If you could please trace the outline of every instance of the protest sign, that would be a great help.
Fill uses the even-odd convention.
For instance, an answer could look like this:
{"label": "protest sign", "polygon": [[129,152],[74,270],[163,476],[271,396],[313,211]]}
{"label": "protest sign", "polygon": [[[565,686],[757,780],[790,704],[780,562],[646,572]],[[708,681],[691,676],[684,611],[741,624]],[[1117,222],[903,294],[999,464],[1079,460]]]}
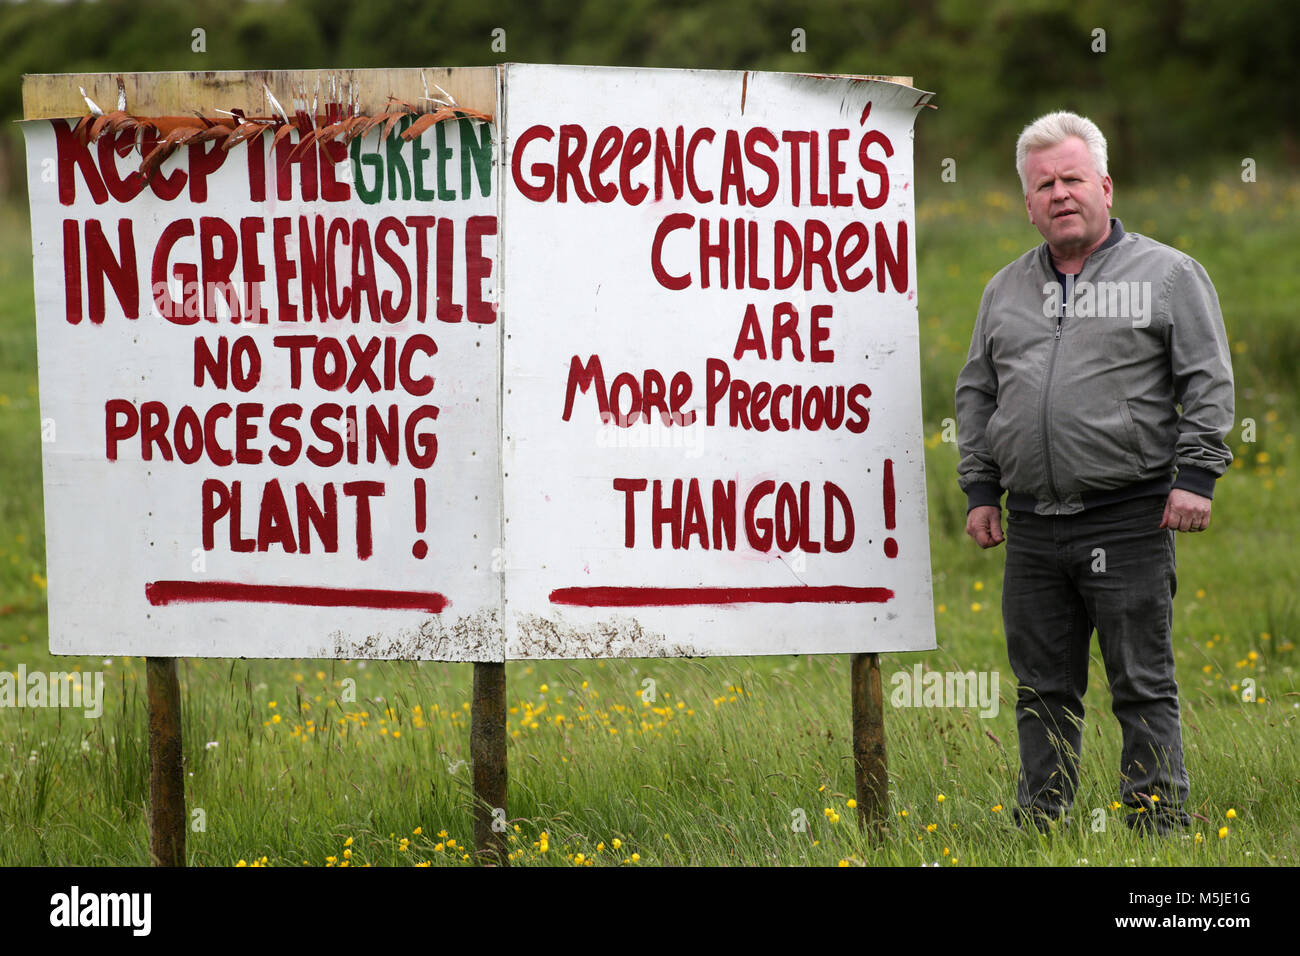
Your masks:
{"label": "protest sign", "polygon": [[912,122],[928,95],[898,84],[850,78],[740,72],[559,67],[508,65],[503,167],[504,457],[507,657],[657,656],[911,650],[934,646],[926,514],[916,298]]}
{"label": "protest sign", "polygon": [[491,123],[464,117],[434,124],[409,141],[400,136],[417,117],[396,118],[351,141],[298,145],[317,126],[347,118],[336,104],[233,146],[216,139],[182,146],[146,179],[138,167],[162,135],[144,126],[87,138],[60,117],[26,122],[36,284],[51,643],[54,652],[214,656],[382,657],[499,660],[500,576],[490,570],[499,535],[499,325],[496,319],[497,191]]}
{"label": "protest sign", "polygon": [[[919,384],[911,125],[929,96],[904,85],[854,77],[513,65],[501,68],[491,119],[398,112],[352,140],[309,135],[356,119],[354,102],[328,101],[244,136],[191,142],[142,175],[139,161],[166,133],[47,114],[25,122],[34,242],[52,651],[179,656],[346,657],[496,661],[512,657],[659,656],[913,650],[934,646]],[[147,74],[130,77],[131,97],[151,96]]]}

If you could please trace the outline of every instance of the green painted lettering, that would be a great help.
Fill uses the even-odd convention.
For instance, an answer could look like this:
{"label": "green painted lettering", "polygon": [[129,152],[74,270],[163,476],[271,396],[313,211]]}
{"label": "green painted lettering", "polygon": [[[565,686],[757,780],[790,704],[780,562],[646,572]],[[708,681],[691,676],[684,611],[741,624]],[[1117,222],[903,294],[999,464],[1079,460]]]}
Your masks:
{"label": "green painted lettering", "polygon": [[[350,151],[354,185],[358,196],[364,203],[372,205],[380,201],[383,189],[383,159],[379,153],[365,155],[361,154],[362,137],[357,137],[352,141]],[[374,183],[370,186],[366,186],[363,165],[374,168]]]}
{"label": "green painted lettering", "polygon": [[487,198],[491,193],[492,133],[491,123],[478,123],[478,132],[481,139],[475,137],[475,122],[463,117],[458,120],[461,146],[461,169],[462,199],[470,199],[471,189],[470,167],[472,162],[479,184],[481,195]]}
{"label": "green painted lettering", "polygon": [[407,129],[413,120],[411,117],[403,117],[398,123],[393,132],[384,142],[386,164],[388,168],[388,199],[397,200],[398,176],[401,181],[401,199],[410,200],[412,193],[410,175],[401,151],[405,141],[398,135]]}
{"label": "green painted lettering", "polygon": [[447,202],[454,201],[456,197],[455,193],[446,187],[446,173],[447,161],[453,157],[453,150],[446,145],[446,123],[436,123],[434,127],[435,131],[435,147],[434,151],[437,167],[437,197],[440,201]]}

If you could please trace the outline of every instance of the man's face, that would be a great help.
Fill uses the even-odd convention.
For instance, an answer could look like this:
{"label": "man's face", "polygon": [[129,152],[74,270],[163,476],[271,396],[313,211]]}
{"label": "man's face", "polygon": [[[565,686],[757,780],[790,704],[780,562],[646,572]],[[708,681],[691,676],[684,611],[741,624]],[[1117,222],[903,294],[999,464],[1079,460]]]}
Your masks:
{"label": "man's face", "polygon": [[1030,151],[1026,158],[1026,178],[1029,191],[1025,199],[1030,220],[1047,241],[1054,254],[1076,255],[1088,252],[1102,241],[1107,232],[1112,201],[1112,183],[1109,176],[1099,176],[1086,145],[1078,137],[1069,137],[1055,146]]}

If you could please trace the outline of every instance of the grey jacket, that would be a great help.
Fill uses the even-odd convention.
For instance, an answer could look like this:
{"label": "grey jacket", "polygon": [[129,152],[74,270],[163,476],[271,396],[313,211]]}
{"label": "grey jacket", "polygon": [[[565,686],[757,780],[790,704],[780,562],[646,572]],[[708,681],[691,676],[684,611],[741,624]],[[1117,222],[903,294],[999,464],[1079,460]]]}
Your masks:
{"label": "grey jacket", "polygon": [[972,507],[999,504],[1004,488],[1010,492],[1006,506],[1050,514],[1070,514],[1100,504],[1181,487],[1208,498],[1233,457],[1225,442],[1235,415],[1230,354],[1217,296],[1205,270],[1190,256],[1136,233],[1126,233],[1118,219],[1112,219],[1112,236],[1087,258],[1077,279],[1063,294],[1045,242],[999,271],[984,290],[966,363],[956,385],[960,485]]}

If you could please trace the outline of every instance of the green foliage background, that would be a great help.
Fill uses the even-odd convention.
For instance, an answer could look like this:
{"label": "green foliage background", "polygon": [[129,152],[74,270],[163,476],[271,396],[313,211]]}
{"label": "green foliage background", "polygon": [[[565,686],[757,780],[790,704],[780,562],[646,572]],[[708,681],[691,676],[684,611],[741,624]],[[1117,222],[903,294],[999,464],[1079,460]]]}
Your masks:
{"label": "green foliage background", "polygon": [[[799,3],[786,0],[627,0],[541,0],[527,4],[505,0],[259,0],[111,0],[60,2],[0,3],[0,120],[20,118],[22,73],[485,65],[509,61],[911,75],[920,88],[935,91],[939,110],[923,116],[917,128],[918,170],[933,168],[949,156],[962,168],[1009,173],[1015,133],[1038,114],[1063,107],[1089,114],[1108,133],[1116,183],[1152,178],[1173,167],[1190,173],[1250,156],[1262,165],[1300,166],[1300,117],[1293,98],[1300,85],[1300,5],[1256,0],[1161,0],[1140,4],[1060,0],[972,2],[965,0],[831,0]],[[21,146],[17,130],[7,123],[0,150],[0,194],[22,195]],[[505,29],[506,51],[492,50],[493,30]],[[203,29],[205,53],[192,51],[194,29]],[[806,52],[794,52],[794,30],[803,30]],[[1105,53],[1093,51],[1097,29],[1105,30]]]}

